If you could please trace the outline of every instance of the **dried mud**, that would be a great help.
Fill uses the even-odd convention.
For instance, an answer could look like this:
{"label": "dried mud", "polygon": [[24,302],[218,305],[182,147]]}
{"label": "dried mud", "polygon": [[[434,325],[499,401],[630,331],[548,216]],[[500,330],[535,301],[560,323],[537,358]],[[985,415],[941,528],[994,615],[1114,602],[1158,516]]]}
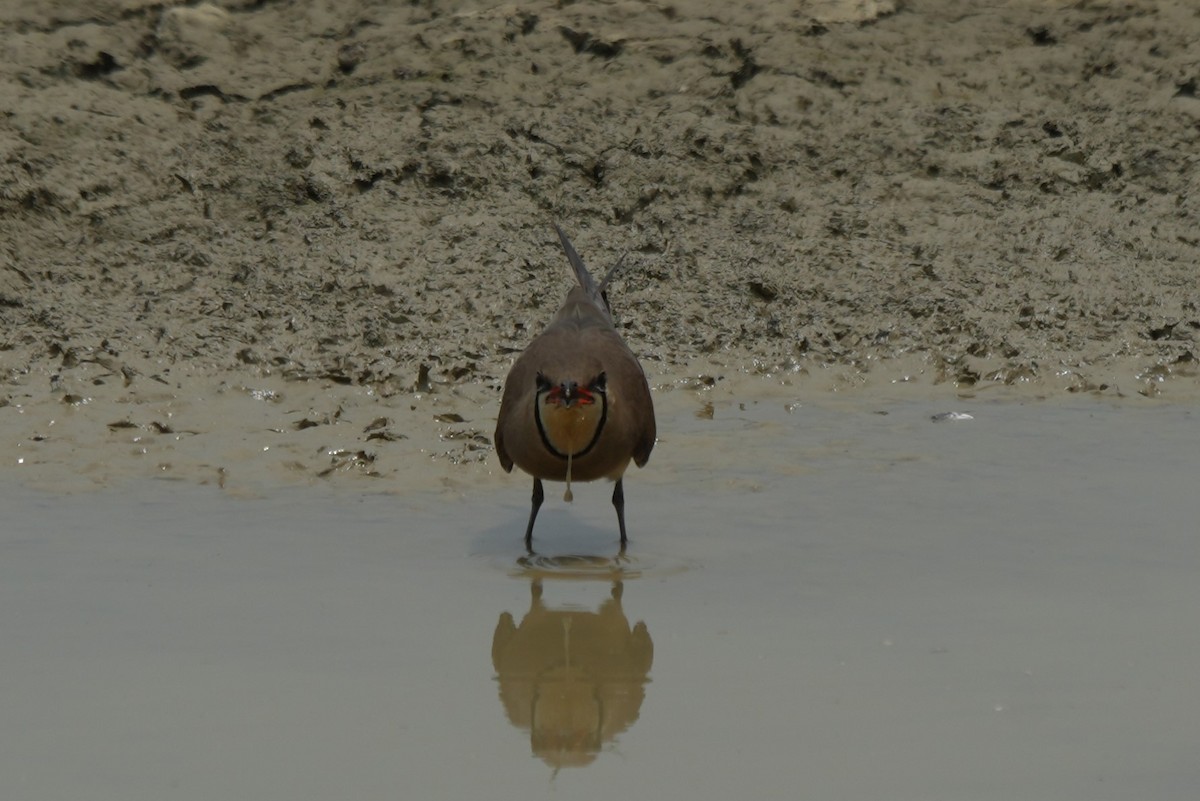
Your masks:
{"label": "dried mud", "polygon": [[548,222],[560,221],[590,264],[626,261],[612,295],[622,329],[658,389],[706,387],[723,375],[788,381],[801,393],[902,381],[959,393],[1001,386],[1042,395],[1070,391],[1128,397],[1195,397],[1197,306],[1200,10],[1188,2],[769,2],[722,8],[704,2],[518,3],[227,2],[215,5],[115,0],[0,5],[0,369],[0,425],[6,464],[38,483],[104,483],[124,470],[225,482],[230,471],[312,481],[343,474],[417,478],[418,453],[457,463],[486,461],[499,386],[513,356],[556,308],[570,276]]}

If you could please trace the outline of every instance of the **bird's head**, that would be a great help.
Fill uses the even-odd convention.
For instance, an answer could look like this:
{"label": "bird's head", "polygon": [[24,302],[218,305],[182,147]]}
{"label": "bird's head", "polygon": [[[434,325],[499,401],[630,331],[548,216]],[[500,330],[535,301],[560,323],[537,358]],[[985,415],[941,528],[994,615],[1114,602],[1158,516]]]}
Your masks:
{"label": "bird's head", "polygon": [[584,384],[572,379],[556,382],[540,372],[537,375],[537,394],[541,404],[551,404],[567,409],[577,406],[588,406],[596,403],[606,391],[606,377],[603,372]]}

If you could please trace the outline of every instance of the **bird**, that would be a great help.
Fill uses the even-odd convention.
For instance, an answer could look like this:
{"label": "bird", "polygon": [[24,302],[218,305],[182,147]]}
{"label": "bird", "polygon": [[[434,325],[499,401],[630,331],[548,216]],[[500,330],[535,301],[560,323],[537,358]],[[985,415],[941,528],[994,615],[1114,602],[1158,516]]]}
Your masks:
{"label": "bird", "polygon": [[553,224],[577,280],[556,315],[514,363],[505,381],[494,439],[496,453],[505,472],[511,472],[514,465],[533,477],[532,505],[525,534],[525,548],[532,554],[532,533],[544,496],[543,481],[565,481],[564,501],[572,501],[571,481],[614,480],[612,500],[618,520],[622,553],[628,543],[624,511],[623,476],[631,461],[640,468],[646,464],[656,441],[656,423],[650,389],[643,368],[614,326],[606,291],[619,263],[597,285],[562,228]]}

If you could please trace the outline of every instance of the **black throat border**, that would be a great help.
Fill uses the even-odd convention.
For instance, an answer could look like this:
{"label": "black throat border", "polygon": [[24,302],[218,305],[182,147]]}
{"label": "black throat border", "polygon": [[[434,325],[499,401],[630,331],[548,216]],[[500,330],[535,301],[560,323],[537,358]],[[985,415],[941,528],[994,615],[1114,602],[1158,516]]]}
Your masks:
{"label": "black throat border", "polygon": [[[546,450],[556,457],[564,460],[568,459],[568,454],[564,454],[554,447],[548,437],[543,425],[540,412],[545,391],[536,393],[534,415],[539,435]],[[588,454],[594,447],[598,441],[604,428],[607,418],[607,398],[605,392],[597,392],[593,394],[599,395],[601,407],[601,417],[597,424],[596,430],[590,442],[579,451],[569,455],[573,459],[578,459]]]}

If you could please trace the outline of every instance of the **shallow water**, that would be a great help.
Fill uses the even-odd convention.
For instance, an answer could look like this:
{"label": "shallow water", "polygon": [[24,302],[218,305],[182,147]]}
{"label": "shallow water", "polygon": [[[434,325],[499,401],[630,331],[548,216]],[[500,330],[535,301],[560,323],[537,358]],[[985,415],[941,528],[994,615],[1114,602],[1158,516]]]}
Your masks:
{"label": "shallow water", "polygon": [[[607,485],[580,485],[570,507],[548,490],[530,558],[520,548],[529,491],[524,478],[457,497],[422,492],[393,496],[291,488],[258,500],[233,499],[214,488],[162,481],[65,498],[3,486],[5,521],[0,539],[1,775],[13,798],[104,798],[546,797],[576,793],[672,799],[734,796],[879,799],[1191,799],[1200,783],[1200,699],[1195,678],[1200,659],[1200,553],[1195,524],[1195,414],[1185,406],[1118,408],[1101,403],[859,402],[827,407],[729,403],[669,420],[651,465],[625,482],[632,546],[619,557]],[[945,411],[969,412],[971,419],[934,422]]]}

